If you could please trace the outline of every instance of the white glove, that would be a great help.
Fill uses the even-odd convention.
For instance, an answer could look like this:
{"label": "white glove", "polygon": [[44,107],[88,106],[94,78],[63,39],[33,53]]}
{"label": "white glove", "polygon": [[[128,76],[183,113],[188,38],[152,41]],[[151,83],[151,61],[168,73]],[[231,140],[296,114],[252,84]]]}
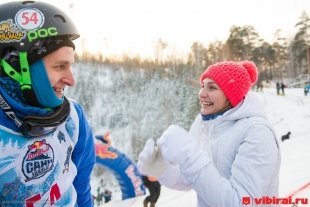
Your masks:
{"label": "white glove", "polygon": [[185,175],[185,177],[192,176],[202,168],[210,163],[210,159],[207,153],[200,149],[198,141],[193,137],[184,129],[176,125],[171,125],[162,135],[160,139],[157,142],[158,146],[161,150],[164,160],[168,161],[171,165],[179,165],[181,173]]}
{"label": "white glove", "polygon": [[161,151],[158,148],[155,143],[153,139],[149,139],[146,143],[143,150],[142,151],[139,155],[137,165],[139,172],[145,175],[152,176],[159,178],[168,167],[168,163],[166,163],[163,159]]}

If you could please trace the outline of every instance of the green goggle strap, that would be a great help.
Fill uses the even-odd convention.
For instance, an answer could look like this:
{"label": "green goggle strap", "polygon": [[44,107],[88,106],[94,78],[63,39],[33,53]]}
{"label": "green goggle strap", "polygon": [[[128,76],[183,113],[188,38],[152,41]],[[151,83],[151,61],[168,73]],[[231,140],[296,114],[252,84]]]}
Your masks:
{"label": "green goggle strap", "polygon": [[31,80],[29,66],[27,58],[27,52],[19,52],[19,58],[21,70],[21,74],[16,71],[13,67],[4,60],[2,59],[0,59],[0,64],[4,69],[5,73],[20,84],[22,90],[29,89],[31,89]]}

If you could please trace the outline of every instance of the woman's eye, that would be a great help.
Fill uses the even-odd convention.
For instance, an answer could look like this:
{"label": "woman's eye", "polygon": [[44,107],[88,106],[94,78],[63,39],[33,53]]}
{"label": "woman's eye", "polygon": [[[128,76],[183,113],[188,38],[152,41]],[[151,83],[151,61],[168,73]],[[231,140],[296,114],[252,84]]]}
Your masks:
{"label": "woman's eye", "polygon": [[207,87],[210,89],[208,90],[216,90],[216,87],[211,86]]}

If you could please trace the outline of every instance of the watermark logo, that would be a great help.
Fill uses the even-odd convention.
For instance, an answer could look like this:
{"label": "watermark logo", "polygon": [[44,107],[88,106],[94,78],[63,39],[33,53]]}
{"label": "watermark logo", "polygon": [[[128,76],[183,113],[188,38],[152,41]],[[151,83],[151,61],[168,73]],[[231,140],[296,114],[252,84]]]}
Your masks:
{"label": "watermark logo", "polygon": [[294,206],[305,205],[309,204],[309,199],[307,198],[296,198],[290,197],[284,198],[265,196],[257,198],[246,197],[242,197],[242,204],[245,205],[253,206],[266,205],[287,205]]}
{"label": "watermark logo", "polygon": [[249,205],[253,202],[251,202],[251,197],[243,197],[242,200],[242,204],[245,205]]}

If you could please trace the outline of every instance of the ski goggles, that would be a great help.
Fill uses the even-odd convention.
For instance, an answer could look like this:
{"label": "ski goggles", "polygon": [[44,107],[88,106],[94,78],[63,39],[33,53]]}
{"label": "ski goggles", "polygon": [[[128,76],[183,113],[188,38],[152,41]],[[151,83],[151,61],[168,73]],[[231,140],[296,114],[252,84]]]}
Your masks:
{"label": "ski goggles", "polygon": [[60,124],[64,123],[68,116],[70,112],[70,104],[68,100],[64,96],[64,102],[58,107],[55,110],[51,115],[42,117],[36,116],[28,116],[24,117],[20,130],[23,135],[29,138],[38,137],[46,135],[50,133],[53,133]]}

